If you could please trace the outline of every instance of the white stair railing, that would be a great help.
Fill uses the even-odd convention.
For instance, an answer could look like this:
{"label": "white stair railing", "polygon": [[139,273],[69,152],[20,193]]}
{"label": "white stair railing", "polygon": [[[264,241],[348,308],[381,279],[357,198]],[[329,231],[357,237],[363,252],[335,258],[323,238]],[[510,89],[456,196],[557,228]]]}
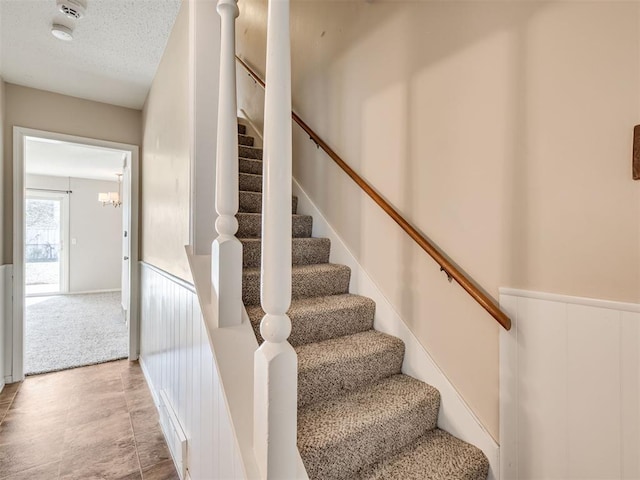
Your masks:
{"label": "white stair railing", "polygon": [[289,0],[269,0],[267,31],[266,76],[268,83],[265,94],[263,192],[261,272],[261,304],[266,314],[262,320],[260,329],[264,342],[255,353],[254,382],[254,447],[257,462],[263,478],[270,480],[288,480],[296,477],[297,457],[297,355],[287,340],[291,331],[291,322],[287,314],[291,300],[291,217],[292,187],[291,76],[290,51]]}
{"label": "white stair railing", "polygon": [[217,10],[221,18],[220,74],[219,89],[217,139],[215,208],[218,214],[215,225],[218,236],[212,243],[212,288],[216,291],[212,298],[217,298],[217,309],[218,327],[240,325],[242,316],[242,243],[234,236],[238,229],[238,222],[236,218],[239,202],[238,179],[238,148],[235,53],[235,19],[238,15],[237,0],[218,0]]}

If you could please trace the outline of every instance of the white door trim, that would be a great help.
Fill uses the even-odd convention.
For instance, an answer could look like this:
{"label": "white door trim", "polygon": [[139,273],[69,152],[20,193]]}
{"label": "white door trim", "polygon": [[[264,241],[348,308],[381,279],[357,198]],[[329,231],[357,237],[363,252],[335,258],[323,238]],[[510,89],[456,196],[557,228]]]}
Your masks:
{"label": "white door trim", "polygon": [[25,157],[25,141],[28,136],[58,141],[68,142],[127,152],[130,158],[131,174],[130,226],[129,230],[130,242],[130,289],[129,310],[130,314],[129,331],[129,360],[137,360],[139,352],[138,281],[138,212],[139,186],[139,146],[115,142],[14,126],[13,131],[13,286],[13,327],[11,361],[12,382],[21,381],[24,377],[24,277],[24,241]]}

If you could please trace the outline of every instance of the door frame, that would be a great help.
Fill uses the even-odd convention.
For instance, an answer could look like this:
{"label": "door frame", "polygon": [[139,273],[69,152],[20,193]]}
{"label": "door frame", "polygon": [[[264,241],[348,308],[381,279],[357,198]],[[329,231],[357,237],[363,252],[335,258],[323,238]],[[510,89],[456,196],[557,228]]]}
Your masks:
{"label": "door frame", "polygon": [[24,312],[25,308],[24,273],[24,240],[25,232],[24,211],[25,189],[25,140],[30,137],[73,143],[126,152],[131,166],[130,184],[131,198],[129,204],[130,270],[129,327],[129,361],[137,360],[139,352],[139,314],[138,295],[139,289],[138,258],[139,166],[139,147],[134,145],[78,136],[14,126],[13,131],[13,281],[11,352],[11,382],[24,380]]}
{"label": "door frame", "polygon": [[29,191],[29,189],[25,189],[25,201],[27,197],[60,201],[60,239],[62,244],[60,249],[62,256],[59,260],[60,265],[59,274],[59,283],[60,291],[51,295],[58,295],[68,293],[70,284],[69,277],[70,260],[69,255],[70,250],[69,219],[70,212],[69,205],[69,193],[61,192],[52,192],[48,193],[35,190]]}

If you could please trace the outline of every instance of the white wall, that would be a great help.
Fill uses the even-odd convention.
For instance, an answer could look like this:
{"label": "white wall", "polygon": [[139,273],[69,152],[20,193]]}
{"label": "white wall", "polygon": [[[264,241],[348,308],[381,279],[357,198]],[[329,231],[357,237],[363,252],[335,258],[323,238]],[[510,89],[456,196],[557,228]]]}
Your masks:
{"label": "white wall", "polygon": [[122,209],[111,206],[103,206],[97,201],[99,192],[118,191],[118,183],[113,181],[47,176],[26,174],[26,188],[56,189],[73,191],[69,196],[69,236],[70,240],[69,251],[69,293],[119,289],[121,285],[122,255]]}
{"label": "white wall", "polygon": [[501,333],[500,369],[501,375],[500,410],[501,466],[503,478],[511,480],[640,479],[640,341],[640,305],[547,294],[502,288],[500,299],[501,306],[513,317],[512,331]]}
{"label": "white wall", "polygon": [[188,458],[188,471],[192,480],[246,478],[238,446],[234,436],[227,403],[197,297],[191,285],[146,264],[141,264],[141,298],[141,341],[140,362],[156,401],[161,391],[165,392],[187,438]]}

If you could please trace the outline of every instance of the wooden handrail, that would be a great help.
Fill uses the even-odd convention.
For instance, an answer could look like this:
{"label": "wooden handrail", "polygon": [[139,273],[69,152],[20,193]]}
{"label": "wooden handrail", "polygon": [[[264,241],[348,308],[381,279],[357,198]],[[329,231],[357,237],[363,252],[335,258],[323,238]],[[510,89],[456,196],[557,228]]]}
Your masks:
{"label": "wooden handrail", "polygon": [[[296,113],[292,111],[292,118],[309,136],[314,143],[324,150],[327,155],[378,205],[427,253],[432,257],[450,279],[453,279],[487,311],[503,327],[507,330],[511,330],[511,320],[486,293],[454,265],[448,257],[443,253],[413,226],[368,183],[361,177],[332,150]],[[236,56],[237,60],[253,79],[257,83],[264,88],[265,83],[243,60]]]}

